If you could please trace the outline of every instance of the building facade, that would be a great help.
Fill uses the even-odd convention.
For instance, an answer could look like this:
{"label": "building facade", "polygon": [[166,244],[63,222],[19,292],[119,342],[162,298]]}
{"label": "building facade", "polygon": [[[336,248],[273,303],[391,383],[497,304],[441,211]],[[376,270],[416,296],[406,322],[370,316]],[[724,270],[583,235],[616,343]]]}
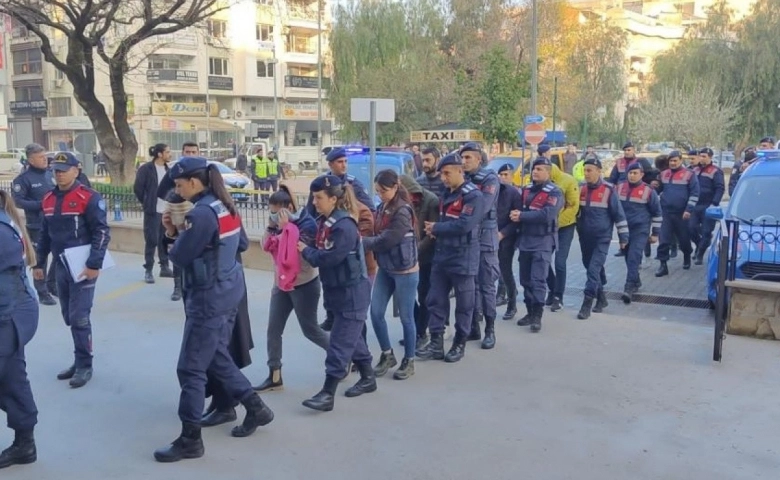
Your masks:
{"label": "building facade", "polygon": [[[165,143],[177,152],[184,141],[196,141],[214,158],[232,157],[234,147],[259,138],[278,148],[283,160],[294,162],[302,157],[315,161],[320,137],[326,145],[334,128],[325,101],[328,83],[328,70],[323,69],[321,89],[318,74],[318,59],[327,58],[327,33],[330,23],[328,0],[288,3],[283,0],[244,0],[219,13],[202,25],[152,39],[140,47],[145,57],[126,77],[129,120],[139,142],[139,155],[143,155],[152,144]],[[0,103],[0,129],[2,125],[2,103],[9,106],[9,147],[36,141],[54,150],[71,149],[86,155],[99,149],[89,120],[73,96],[73,89],[63,74],[42,59],[39,39],[22,27],[13,25],[5,34],[9,61],[6,69],[9,99]],[[112,116],[113,106],[108,79],[104,69],[98,67],[97,96]],[[119,24],[105,40],[109,51],[125,33]],[[67,50],[65,38],[52,38],[55,54],[64,58]],[[322,49],[318,50],[319,36]]]}

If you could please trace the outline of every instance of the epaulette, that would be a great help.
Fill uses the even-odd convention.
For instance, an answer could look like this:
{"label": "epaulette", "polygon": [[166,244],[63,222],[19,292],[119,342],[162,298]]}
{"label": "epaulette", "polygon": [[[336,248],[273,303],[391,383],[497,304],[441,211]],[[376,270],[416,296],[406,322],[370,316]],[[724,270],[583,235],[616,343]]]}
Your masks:
{"label": "epaulette", "polygon": [[465,183],[461,188],[462,193],[466,194],[471,192],[477,190],[477,187],[472,183]]}

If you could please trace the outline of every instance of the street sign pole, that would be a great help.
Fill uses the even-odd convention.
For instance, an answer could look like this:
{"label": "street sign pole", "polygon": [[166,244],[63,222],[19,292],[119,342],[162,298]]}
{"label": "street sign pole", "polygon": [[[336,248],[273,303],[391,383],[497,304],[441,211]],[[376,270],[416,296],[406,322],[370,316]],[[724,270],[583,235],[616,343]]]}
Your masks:
{"label": "street sign pole", "polygon": [[370,161],[369,170],[370,174],[369,185],[370,198],[373,199],[375,194],[374,189],[374,180],[376,173],[375,168],[376,170],[376,126],[377,122],[376,101],[371,100],[370,103],[370,121],[369,130],[370,152]]}

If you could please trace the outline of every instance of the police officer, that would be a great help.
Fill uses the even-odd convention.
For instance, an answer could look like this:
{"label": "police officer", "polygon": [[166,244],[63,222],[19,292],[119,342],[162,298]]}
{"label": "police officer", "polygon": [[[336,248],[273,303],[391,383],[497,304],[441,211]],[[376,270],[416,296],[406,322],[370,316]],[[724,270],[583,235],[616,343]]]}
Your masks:
{"label": "police officer", "polygon": [[652,166],[648,160],[644,158],[637,158],[634,144],[630,141],[623,144],[623,156],[617,159],[615,165],[609,175],[608,182],[615,185],[626,180],[627,168],[630,164],[637,162],[641,165],[643,172],[647,173],[652,170]]}
{"label": "police officer", "polygon": [[[351,186],[355,196],[358,201],[366,206],[374,213],[376,209],[374,203],[369,196],[362,182],[353,176],[347,173],[347,154],[344,148],[339,147],[330,151],[326,157],[330,170],[326,175],[330,175],[337,176],[342,182]],[[317,212],[313,202],[313,193],[310,188],[310,192],[306,208],[309,214],[315,217],[317,216]]]}
{"label": "police officer", "polygon": [[[480,250],[480,232],[482,201],[482,194],[477,187],[466,179],[462,159],[459,153],[454,152],[442,158],[438,167],[442,180],[449,190],[440,203],[440,220],[436,222],[425,222],[426,234],[435,237],[435,250],[432,269],[430,290],[426,300],[429,312],[429,328],[432,340],[418,354],[419,358],[442,360],[452,363],[461,360],[464,356],[466,340],[470,332],[475,304],[475,278],[479,270]],[[452,346],[445,357],[443,348],[445,324],[450,312],[449,291],[455,289],[455,335]]]}
{"label": "police officer", "polygon": [[324,308],[333,314],[334,320],[325,362],[326,370],[326,379],[320,392],[303,402],[303,406],[320,411],[331,411],[334,406],[334,397],[338,382],[347,375],[350,361],[356,365],[360,374],[360,380],[345,392],[346,397],[355,397],[376,391],[377,386],[372,363],[372,357],[363,336],[370,301],[371,291],[360,234],[357,223],[358,212],[353,190],[349,184],[336,175],[323,175],[313,181],[310,188],[313,193],[313,204],[319,215],[316,248],[299,241],[298,248],[304,258],[311,266],[319,268],[323,291]]}
{"label": "police officer", "polygon": [[694,261],[695,265],[702,265],[705,252],[710,246],[715,225],[715,221],[705,217],[706,209],[710,206],[719,206],[725,191],[725,181],[723,171],[712,163],[713,151],[709,148],[704,148],[698,153],[699,165],[693,172],[697,174],[700,192],[697,204],[693,211],[689,222],[691,238],[695,246]]}
{"label": "police officer", "polygon": [[[12,188],[14,201],[18,207],[24,210],[27,229],[32,242],[36,245],[39,241],[41,233],[43,218],[42,199],[55,186],[54,177],[49,169],[44,147],[38,144],[30,144],[24,149],[28,163],[28,168],[13,180]],[[52,293],[56,294],[56,261],[51,262],[46,281],[33,281],[42,305],[56,305],[56,301],[52,297]],[[42,260],[45,269],[47,260],[44,256]]]}
{"label": "police officer", "polygon": [[[268,167],[269,169],[268,159],[264,156],[264,152],[262,146],[256,150],[256,155],[253,157],[251,171],[252,169],[253,180],[255,189],[264,191],[268,189]],[[261,201],[265,206],[267,195],[261,195]]]}
{"label": "police officer", "polygon": [[684,256],[683,269],[690,269],[692,249],[688,222],[699,199],[699,185],[697,177],[692,171],[682,167],[682,158],[679,151],[672,151],[669,155],[669,169],[662,171],[660,175],[660,198],[663,215],[660,244],[658,250],[659,267],[655,274],[658,278],[669,274],[667,263],[672,243],[677,239]]}
{"label": "police officer", "polygon": [[546,282],[551,261],[552,253],[557,242],[557,221],[559,213],[564,205],[563,193],[550,179],[552,164],[547,157],[538,157],[532,164],[532,185],[522,188],[522,208],[511,212],[510,217],[513,222],[519,223],[519,232],[517,240],[517,247],[519,251],[520,282],[524,289],[524,302],[528,313],[516,323],[521,326],[530,326],[530,330],[535,333],[540,331],[547,287]]}
{"label": "police officer", "polygon": [[237,254],[249,245],[232,200],[224,185],[224,180],[215,165],[209,165],[204,157],[183,157],[167,172],[178,194],[195,205],[186,215],[184,225],[174,226],[169,212],[163,216],[167,244],[172,244],[169,254],[171,261],[182,269],[184,301],[186,319],[177,370],[181,391],[178,413],[182,423],[182,434],[169,445],[154,452],[155,459],[160,462],[175,462],[182,459],[203,457],[204,448],[201,436],[201,423],[204,409],[207,374],[221,385],[227,395],[244,404],[247,414],[242,424],[233,428],[231,434],[235,437],[245,437],[252,434],[258,426],[266,425],[273,420],[274,414],[253,390],[250,383],[235,364],[228,351],[237,311],[245,291],[243,268],[237,260]]}
{"label": "police officer", "polygon": [[498,296],[497,305],[506,304],[507,308],[503,320],[511,320],[516,315],[517,309],[516,304],[517,288],[513,272],[513,260],[516,249],[515,245],[517,238],[517,224],[513,222],[510,217],[511,211],[522,209],[522,200],[520,192],[512,183],[513,167],[509,162],[498,168],[498,174],[501,181],[497,204],[497,224],[499,231],[499,246],[498,255],[501,277]]}
{"label": "police officer", "polygon": [[625,215],[628,226],[629,234],[628,243],[624,250],[627,273],[622,299],[626,304],[631,303],[633,296],[641,286],[639,271],[645,246],[657,242],[662,220],[662,216],[659,197],[651,187],[642,181],[643,170],[640,164],[636,162],[628,165],[627,176],[627,181],[618,184],[617,190]]}
{"label": "police officer", "polygon": [[279,162],[276,155],[276,152],[272,151],[268,154],[267,164],[268,166],[268,188],[274,192],[278,191],[278,186],[280,175],[280,171]]}
{"label": "police officer", "polygon": [[58,380],[70,379],[70,387],[77,388],[84,386],[92,377],[92,332],[90,318],[96,284],[110,238],[105,202],[99,193],[79,183],[76,179],[78,175],[78,159],[69,152],[58,152],[52,164],[57,186],[44,197],[42,202],[44,217],[43,226],[37,249],[37,265],[33,272],[35,279],[44,280],[45,259],[50,252],[56,260],[68,248],[89,245],[91,249],[79,282],[74,281],[68,267],[59,259],[56,271],[57,287],[63,319],[70,328],[73,337],[75,359],[74,364],[57,375]]}
{"label": "police officer", "polygon": [[31,286],[26,273],[27,266],[35,266],[36,260],[32,243],[21,225],[19,216],[11,196],[6,191],[0,191],[0,408],[6,412],[8,426],[15,431],[15,439],[11,446],[0,453],[0,469],[17,464],[28,464],[37,461],[37,452],[33,434],[38,412],[27,376],[24,347],[32,338],[37,330],[39,311],[35,293]]}
{"label": "police officer", "polygon": [[417,181],[422,187],[431,192],[441,199],[445,193],[446,189],[441,179],[441,175],[437,168],[441,155],[439,151],[433,147],[422,149],[422,155],[421,159],[422,165],[422,173],[417,177]]}
{"label": "police officer", "polygon": [[[580,187],[580,211],[577,223],[577,229],[580,242],[583,264],[587,271],[587,278],[584,291],[584,299],[577,317],[583,320],[589,318],[591,311],[600,313],[608,304],[603,288],[606,283],[606,277],[604,266],[611,241],[613,224],[616,228],[621,249],[625,248],[629,241],[628,228],[624,212],[614,187],[603,180],[601,175],[602,167],[600,160],[591,158],[585,160],[584,169],[586,183]],[[595,298],[597,300],[595,307],[593,303]]]}
{"label": "police officer", "polygon": [[496,174],[485,166],[487,162],[487,154],[475,143],[468,143],[459,150],[467,180],[474,184],[482,193],[482,207],[478,213],[481,220],[480,233],[480,257],[476,288],[475,306],[471,331],[467,340],[481,340],[479,324],[484,316],[485,324],[485,338],[482,344],[482,349],[492,349],[495,345],[495,330],[497,281],[499,277],[498,256],[498,231],[496,209],[500,183]]}

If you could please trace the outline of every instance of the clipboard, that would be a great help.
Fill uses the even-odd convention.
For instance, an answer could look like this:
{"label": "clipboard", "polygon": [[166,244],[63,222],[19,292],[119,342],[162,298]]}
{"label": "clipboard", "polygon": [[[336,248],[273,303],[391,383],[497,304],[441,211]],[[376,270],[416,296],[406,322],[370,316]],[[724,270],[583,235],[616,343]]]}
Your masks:
{"label": "clipboard", "polygon": [[[68,269],[75,284],[85,280],[86,278],[79,277],[86,267],[86,263],[89,258],[91,251],[91,245],[83,245],[65,249],[60,256],[61,261]],[[101,270],[108,270],[116,265],[109,251],[107,250],[104,257]]]}

